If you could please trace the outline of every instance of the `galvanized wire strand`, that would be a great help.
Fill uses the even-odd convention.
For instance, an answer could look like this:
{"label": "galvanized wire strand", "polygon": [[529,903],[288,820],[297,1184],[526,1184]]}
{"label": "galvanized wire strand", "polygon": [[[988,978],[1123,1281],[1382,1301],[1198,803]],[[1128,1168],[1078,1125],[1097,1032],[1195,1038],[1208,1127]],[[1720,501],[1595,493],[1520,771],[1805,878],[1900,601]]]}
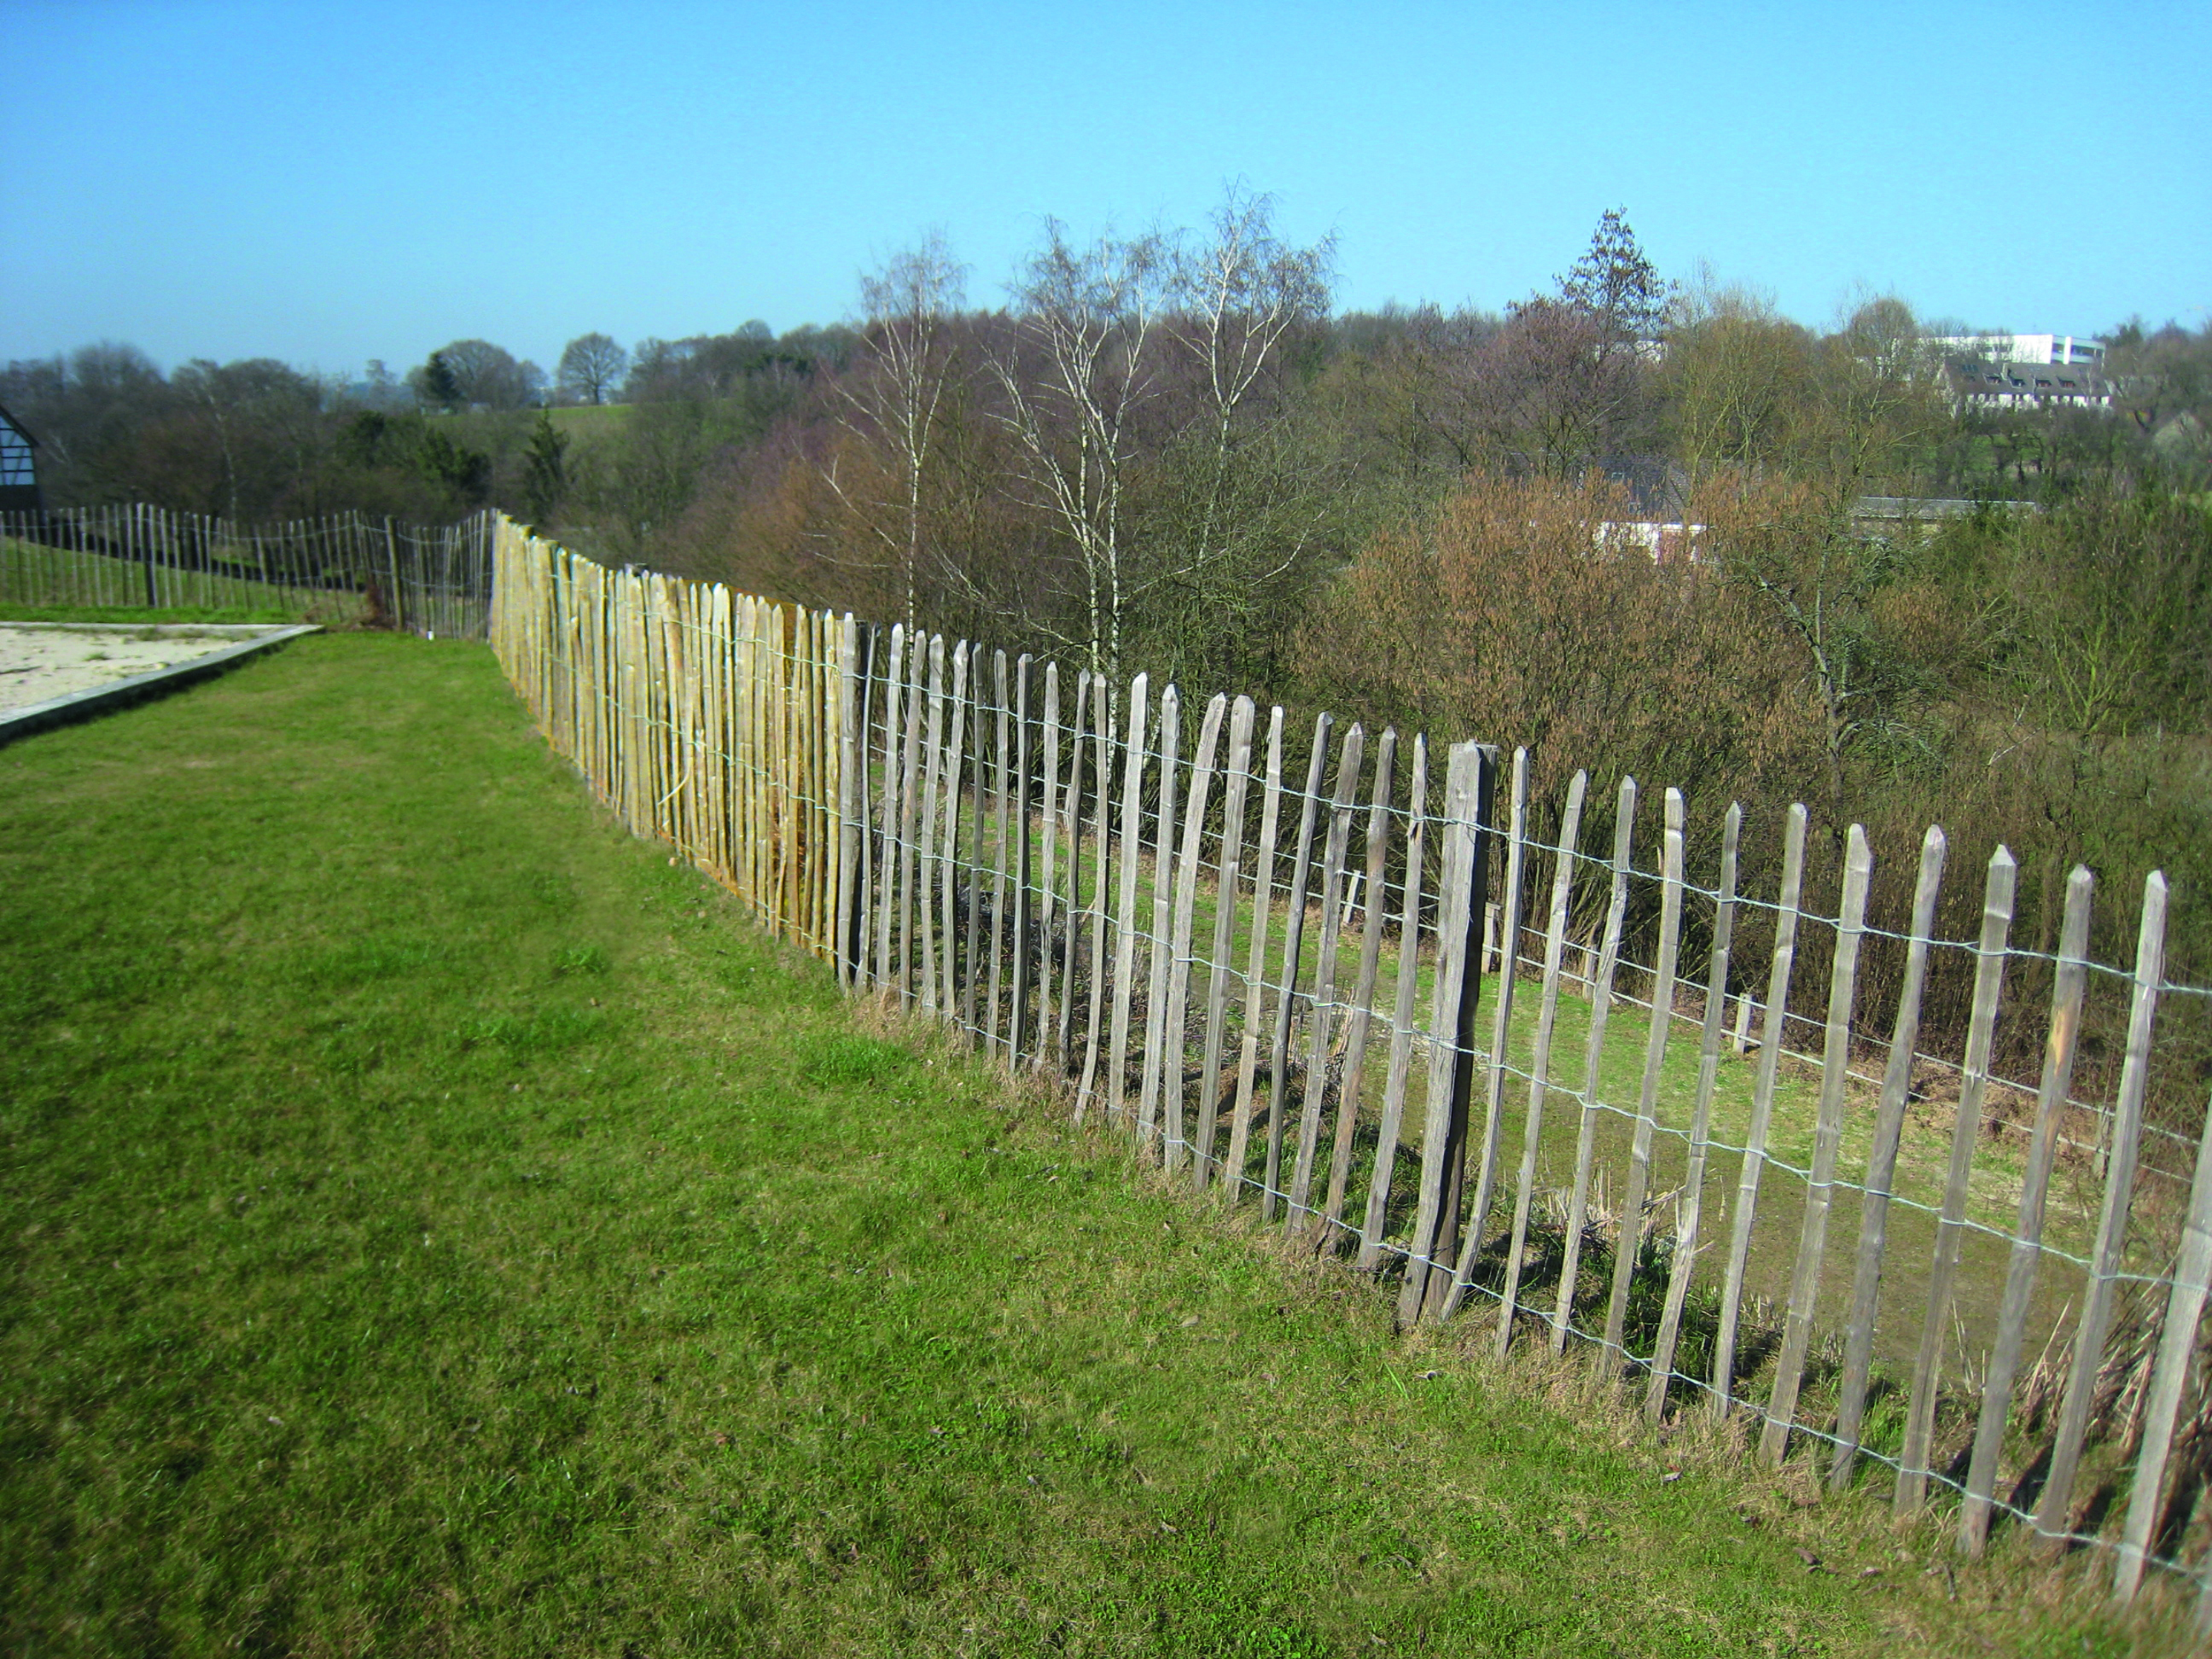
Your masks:
{"label": "galvanized wire strand", "polygon": [[[1010,862],[1009,848],[1030,843],[1046,825],[1066,831],[1064,856],[1050,879],[1016,878],[1006,907],[1018,911],[1026,896],[1042,903],[1029,914],[1043,921],[1010,946],[1014,957],[1037,951],[1046,963],[1041,986],[1034,981],[1022,999],[994,1006],[971,1025],[954,1006],[941,1008],[944,1017],[1002,1047],[1007,1022],[1025,1028],[1022,1057],[1056,1048],[1050,1029],[1036,1029],[1025,1006],[1039,993],[1071,999],[1127,998],[1136,981],[1167,965],[1213,974],[1227,994],[1257,989],[1288,1011],[1293,1033],[1321,1006],[1313,987],[1316,963],[1346,949],[1353,918],[1383,905],[1382,926],[1400,940],[1387,976],[1394,983],[1423,973],[1435,957],[1425,921],[1408,930],[1399,924],[1409,888],[1420,891],[1424,914],[1441,902],[1431,884],[1436,853],[1425,860],[1428,866],[1368,882],[1364,869],[1345,865],[1346,889],[1334,911],[1310,890],[1305,908],[1310,939],[1294,961],[1270,950],[1256,975],[1247,969],[1238,945],[1261,931],[1251,910],[1262,902],[1279,909],[1297,889],[1281,843],[1272,862],[1262,864],[1248,850],[1239,859],[1233,886],[1226,879],[1220,852],[1226,827],[1213,807],[1189,836],[1197,855],[1188,858],[1171,847],[1163,857],[1158,844],[1167,832],[1147,805],[1137,841],[1124,838],[1106,805],[1123,801],[1131,780],[1141,778],[1146,801],[1163,785],[1187,802],[1197,767],[1194,753],[1162,757],[1147,734],[1135,744],[1127,738],[1127,695],[1116,688],[1106,732],[1096,730],[1091,698],[1079,693],[1062,720],[1028,720],[1028,732],[1053,731],[1070,752],[1050,774],[1023,773],[1023,793],[1042,783],[1043,801],[1015,811],[1004,830],[986,824],[980,835],[969,830],[970,810],[996,793],[980,750],[963,755],[960,774],[939,797],[932,787],[927,817],[896,812],[879,823],[875,807],[879,788],[896,778],[920,792],[920,775],[902,753],[913,699],[927,696],[915,664],[921,653],[942,641],[921,630],[906,635],[908,665],[894,679],[880,651],[873,654],[851,709],[846,761],[835,758],[818,775],[819,790],[793,782],[747,743],[716,741],[711,717],[702,725],[697,692],[647,686],[640,698],[608,671],[623,630],[643,630],[653,662],[664,648],[651,635],[673,620],[687,674],[696,672],[694,653],[724,649],[729,642],[720,627],[679,606],[672,618],[654,595],[608,585],[594,595],[575,595],[580,610],[596,601],[603,611],[592,651],[603,675],[597,687],[586,687],[564,656],[564,629],[578,624],[560,614],[569,596],[559,596],[534,624],[545,629],[543,641],[532,648],[550,659],[539,665],[556,702],[566,697],[566,718],[578,726],[596,721],[599,732],[592,738],[606,772],[592,787],[611,803],[634,802],[637,776],[675,776],[672,787],[648,791],[645,812],[651,830],[707,861],[732,851],[701,847],[693,831],[701,820],[670,805],[695,793],[702,767],[712,763],[732,787],[769,791],[778,810],[817,814],[830,836],[857,832],[860,857],[852,902],[862,916],[903,906],[896,873],[908,858],[921,861],[915,895],[927,892],[933,933],[939,882],[964,890],[969,908],[988,902],[981,879]],[[1442,1046],[1492,1078],[1544,1085],[1562,1117],[1576,1109],[1647,1125],[1671,1147],[1697,1146],[1727,1158],[1752,1159],[1784,1181],[1812,1188],[1812,1173],[1762,1146],[1757,1153],[1725,1135],[1692,1133],[1606,1097],[1607,1089],[1566,1087],[1507,1054],[1495,1056],[1478,1043],[1462,1045],[1431,1030],[1425,1012],[1401,1022],[1379,979],[1367,999],[1340,990],[1323,1000],[1331,1009],[1359,1008],[1367,1018],[1372,1053],[1402,1043],[1434,1054]],[[1217,962],[1206,929],[1194,929],[1185,947],[1176,950],[1177,927],[1155,925],[1152,905],[1140,901],[1127,917],[1111,890],[1116,874],[1127,866],[1154,893],[1178,876],[1200,883],[1213,904],[1231,911],[1229,961]],[[756,672],[765,663],[782,677],[776,682],[787,699],[818,698],[814,714],[827,732],[836,692],[837,665],[806,646],[804,630],[775,626],[747,644]],[[1823,1188],[1884,1199],[1899,1208],[2018,1249],[2028,1243],[2018,1232],[1972,1215],[1951,1219],[1935,1206],[1895,1190],[1872,1188],[1840,1172]],[[1303,742],[1285,745],[1292,762],[1273,799],[1273,810],[1325,815],[1336,810],[1347,783],[1333,760],[1315,775],[1331,787],[1301,787]],[[1292,1226],[1322,1218],[1332,1236],[1362,1237],[1363,1229],[1310,1203],[1292,1204],[1290,1194],[1243,1170],[1216,1164],[1238,1192],[1248,1187],[1285,1206]],[[1522,976],[1537,964],[1519,948],[1533,930],[1524,916],[1499,910],[1500,931],[1474,968]],[[1822,1022],[1784,1008],[1766,1008],[1747,993],[1738,1005],[1763,1009],[1759,1043],[1775,1054],[1818,1066],[1818,1057],[1790,1047],[1792,1020],[1819,1030]],[[1533,863],[1550,854],[1574,877],[1612,878],[1611,860],[1523,835],[1519,851]],[[1076,967],[1079,937],[1095,942],[1122,928],[1152,969],[1122,968],[1093,954],[1085,990]],[[865,949],[857,965],[860,977],[888,987],[911,982],[927,958],[918,935],[915,951],[898,950],[887,962]],[[956,721],[1018,720],[1023,708],[990,693],[979,676],[963,697],[945,700]],[[1363,799],[1352,809],[1362,816],[1376,811],[1399,848],[1413,826],[1443,825],[1445,813],[1393,800],[1374,806]],[[1662,1008],[1616,983],[1612,1000],[1644,1010],[1650,1019],[1702,1025],[1682,1005],[1699,999],[1703,988],[1685,977],[1682,995]],[[981,975],[987,957],[969,950],[957,926],[933,942],[945,976]],[[1151,1014],[1142,1006],[1131,1007],[1132,1036],[1164,1017],[1184,1039],[1202,1018],[1189,1008]],[[1403,1244],[1382,1239],[1381,1251],[1456,1279],[1456,1264],[1437,1259],[1451,1249],[1449,1240],[1435,1245],[1436,1255],[1412,1256]],[[2161,1273],[2138,1272],[2139,1261],[2104,1275],[2104,1279],[2154,1290],[2173,1284],[2172,1263]],[[2092,1271],[2090,1260],[2039,1237],[2031,1247],[2038,1258],[2073,1271]],[[1176,1158],[1198,1148],[1194,1140],[1164,1127],[1146,1139]],[[1836,921],[1797,907],[1794,912],[1810,935],[1798,948],[1808,951]],[[1925,940],[1926,948],[1946,960],[1978,955],[1978,947],[1961,940]],[[2023,1082],[1997,1075],[1987,1079],[2003,1100],[2034,1097],[2038,1091]],[[2019,1132],[2023,1127],[1984,1103],[1976,1127]],[[2050,953],[2015,948],[2005,951],[2006,962],[2057,966],[2060,959]],[[1844,1066],[1844,1076],[1870,1088],[1880,1082],[1865,1059]],[[1172,1034],[1153,1064],[1186,1066],[1188,1048],[1174,1047]],[[1779,914],[1780,904],[1740,893],[1732,897],[1741,910]],[[1109,1122],[1128,1085],[1126,1075],[1105,1080]],[[2087,963],[2103,983],[2133,983],[2133,975],[2106,964]],[[1957,1075],[1960,1064],[1914,1047],[1912,1059]],[[1678,889],[1687,898],[1718,902],[1717,890],[1683,880]],[[1406,1175],[1406,1147],[1399,1147],[1383,1179],[1395,1186]],[[1592,989],[1584,975],[1565,973],[1554,984],[1584,996]],[[2112,1109],[2073,1099],[2065,1107],[2109,1122]],[[1626,878],[1648,890],[1663,878],[1631,865]],[[629,747],[641,737],[653,750],[642,775]],[[1711,1384],[1672,1369],[1668,1378],[1711,1395]],[[1619,967],[1650,983],[1650,968],[1622,956]],[[1859,1054],[1887,1055],[1888,1047],[1862,1032]],[[1863,934],[1909,945],[1909,936],[1869,926]],[[2166,982],[2160,994],[2203,996],[2212,993]],[[2143,1133],[2187,1145],[2188,1138],[2146,1123]],[[1993,1510],[2024,1521],[2032,1517],[2002,1499],[1992,1499]],[[1821,1431],[1799,1424],[1796,1431],[1835,1446],[1844,1443]],[[1499,1291],[1472,1281],[1459,1287],[1500,1302]],[[2148,1180],[2176,1180],[2172,1173],[2146,1163],[2141,1173]],[[1899,1461],[1860,1446],[1857,1454],[1895,1469]],[[1626,1363],[1650,1366],[1622,1344],[1611,1346]],[[1142,1069],[1145,1043],[1131,1042],[1127,1058]],[[956,837],[952,848],[932,839],[940,823]],[[1567,1328],[1577,1338],[1607,1346],[1571,1320]],[[1320,1060],[1309,1024],[1305,1061]],[[1934,1481],[1958,1491],[1961,1483],[1931,1470]],[[1505,846],[1504,831],[1486,825],[1486,840]],[[2094,1536],[2073,1533],[2075,1541],[2112,1548]],[[2085,1144],[2061,1132],[2061,1147],[2082,1148]],[[2153,1557],[2166,1570],[2184,1571],[2173,1559]],[[1271,914],[1265,935],[1272,937],[1282,921]],[[866,803],[856,821],[848,813],[855,798]],[[1552,1319],[1517,1300],[1515,1310]],[[939,765],[933,750],[926,765],[933,779]],[[1231,772],[1226,763],[1211,769],[1218,781]],[[1007,948],[988,948],[992,962],[1008,955]],[[818,676],[800,691],[797,676]],[[1247,782],[1257,781],[1257,767],[1246,768]],[[744,824],[726,826],[732,836],[743,836]],[[846,915],[839,925],[850,929],[858,919]]]}

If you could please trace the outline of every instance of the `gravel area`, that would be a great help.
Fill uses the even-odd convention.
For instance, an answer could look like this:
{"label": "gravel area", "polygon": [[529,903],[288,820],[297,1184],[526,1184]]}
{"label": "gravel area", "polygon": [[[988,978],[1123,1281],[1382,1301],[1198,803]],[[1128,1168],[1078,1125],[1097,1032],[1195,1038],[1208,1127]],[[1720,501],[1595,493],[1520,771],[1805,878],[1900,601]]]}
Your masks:
{"label": "gravel area", "polygon": [[215,628],[188,625],[145,626],[70,626],[0,623],[0,712],[23,708],[182,664],[271,630],[252,627]]}

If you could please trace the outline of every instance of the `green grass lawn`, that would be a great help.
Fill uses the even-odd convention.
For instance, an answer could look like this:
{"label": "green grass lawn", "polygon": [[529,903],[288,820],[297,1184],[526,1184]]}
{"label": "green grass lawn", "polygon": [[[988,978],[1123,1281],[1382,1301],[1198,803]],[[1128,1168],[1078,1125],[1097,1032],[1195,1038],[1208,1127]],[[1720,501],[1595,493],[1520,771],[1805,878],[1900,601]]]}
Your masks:
{"label": "green grass lawn", "polygon": [[1385,1296],[1183,1200],[961,1056],[848,1009],[825,969],[778,951],[718,890],[618,831],[531,732],[483,647],[350,634],[307,638],[188,692],[0,749],[0,1647],[17,1653],[1162,1654],[1658,1654],[2142,1650],[2087,1591],[2010,1559],[1947,1579],[1935,1533],[1894,1534],[1869,1504],[1801,1507],[1802,1475],[1754,1481],[1694,1427],[1664,1443],[1620,1425],[1576,1370],[1494,1372],[1462,1356],[1458,1334],[1394,1339]]}

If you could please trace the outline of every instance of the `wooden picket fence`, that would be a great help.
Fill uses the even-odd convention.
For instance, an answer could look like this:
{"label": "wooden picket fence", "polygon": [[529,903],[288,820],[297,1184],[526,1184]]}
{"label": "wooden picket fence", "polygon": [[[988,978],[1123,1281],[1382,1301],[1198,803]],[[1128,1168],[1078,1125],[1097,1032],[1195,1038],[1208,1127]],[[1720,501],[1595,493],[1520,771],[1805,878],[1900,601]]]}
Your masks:
{"label": "wooden picket fence", "polygon": [[486,512],[445,526],[406,526],[350,513],[257,526],[138,504],[0,514],[0,602],[37,607],[274,609],[320,622],[393,628],[425,635],[482,640],[487,633],[495,515]]}
{"label": "wooden picket fence", "polygon": [[[2166,879],[2144,884],[2131,969],[2089,959],[2093,877],[2073,872],[2055,954],[2011,940],[2018,871],[2002,848],[1982,872],[1981,927],[1971,940],[1934,933],[1948,842],[1931,829],[1901,927],[1869,921],[1873,848],[1850,829],[1832,917],[1807,905],[1808,816],[1791,808],[1772,896],[1737,890],[1743,815],[1729,809],[1711,885],[1690,879],[1683,798],[1666,791],[1655,868],[1637,865],[1635,781],[1613,796],[1609,854],[1580,849],[1589,785],[1578,775],[1554,812],[1531,800],[1526,756],[1316,721],[1309,742],[1243,696],[1186,710],[1179,692],[735,593],[722,586],[603,568],[500,521],[491,644],[549,739],[635,833],[663,838],[794,944],[834,964],[842,984],[949,1023],[1008,1069],[1057,1082],[1073,1116],[1130,1136],[1172,1179],[1395,1284],[1400,1323],[1475,1321],[1495,1354],[1523,1340],[1592,1345],[1636,1388],[1649,1419],[1693,1407],[1757,1425],[1756,1455],[1773,1465],[1802,1449],[1838,1491],[1885,1468],[1901,1516],[1943,1502],[1960,1549],[1978,1555],[1999,1522],[2030,1529],[2048,1549],[2106,1551],[2116,1600],[2132,1601],[2152,1565],[2195,1594],[2198,1629],[2212,1628],[2212,1503],[2200,1504],[2212,1443],[2198,1326],[2212,1279],[2212,1133],[2179,1135],[2148,1117],[2160,1006],[2207,996],[2165,978]],[[2100,998],[2124,1021],[2124,1057],[2107,1099],[2076,1092],[2078,1037]],[[1964,1050],[1950,1061],[1920,1051],[1926,988],[1944,972],[1972,977]],[[1991,1063],[2000,1014],[2042,1030],[2040,1076],[2008,1079]],[[1728,996],[1738,936],[1765,945],[1764,994]],[[1885,1007],[1860,1006],[1861,962],[1876,950],[1900,964]],[[1826,1014],[1793,1007],[1792,981],[1820,952]]]}

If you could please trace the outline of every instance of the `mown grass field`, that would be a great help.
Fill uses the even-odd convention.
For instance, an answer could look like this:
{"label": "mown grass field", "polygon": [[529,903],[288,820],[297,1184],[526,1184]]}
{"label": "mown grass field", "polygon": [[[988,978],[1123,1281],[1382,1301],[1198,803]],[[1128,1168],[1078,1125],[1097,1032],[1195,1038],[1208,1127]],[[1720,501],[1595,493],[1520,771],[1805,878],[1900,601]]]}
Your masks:
{"label": "mown grass field", "polygon": [[0,1646],[15,1653],[1476,1654],[2132,1653],[2158,1640],[2106,1619],[2093,1590],[2013,1559],[1949,1577],[1934,1532],[1893,1533],[1870,1504],[1801,1505],[1802,1479],[1749,1480],[1694,1426],[1665,1443],[1620,1425],[1577,1371],[1487,1370],[1444,1336],[1392,1337],[1386,1297],[1180,1197],[956,1053],[848,1008],[823,968],[778,953],[720,892],[616,830],[529,730],[483,648],[353,634],[309,638],[185,694],[0,750]]}

